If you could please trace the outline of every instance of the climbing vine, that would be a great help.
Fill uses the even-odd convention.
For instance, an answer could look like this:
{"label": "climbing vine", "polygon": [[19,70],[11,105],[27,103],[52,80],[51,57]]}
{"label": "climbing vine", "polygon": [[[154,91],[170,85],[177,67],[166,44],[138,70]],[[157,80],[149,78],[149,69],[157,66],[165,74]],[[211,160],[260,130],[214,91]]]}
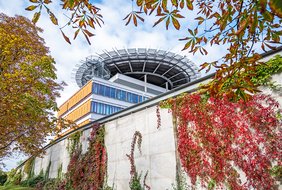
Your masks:
{"label": "climbing vine", "polygon": [[158,130],[161,126],[161,122],[160,109],[159,105],[158,104],[156,108],[157,122],[157,128]]}
{"label": "climbing vine", "polygon": [[34,167],[35,157],[32,157],[28,159],[24,165],[24,166],[23,170],[26,175],[27,175],[27,179],[32,178],[34,176],[34,172],[33,167]]}
{"label": "climbing vine", "polygon": [[49,179],[50,170],[52,162],[51,161],[51,157],[48,163],[48,166],[47,167],[44,175],[44,179],[47,180]]}
{"label": "climbing vine", "polygon": [[61,163],[58,169],[57,174],[57,178],[58,180],[62,180],[63,178],[63,169],[62,171],[63,167],[63,164]]}
{"label": "climbing vine", "polygon": [[[169,99],[160,103],[160,108],[169,108],[172,112],[175,122],[175,132],[177,135],[176,141],[177,152],[183,168],[190,178],[193,185],[200,181],[201,185],[209,189],[217,188],[244,189],[277,189],[276,182],[281,181],[282,155],[282,146],[281,111],[277,102],[269,96],[258,94],[256,90],[251,94],[242,93],[247,89],[244,89],[249,81],[258,86],[264,85],[276,90],[279,86],[271,80],[273,74],[282,73],[282,57],[278,55],[265,63],[257,65],[255,70],[247,71],[234,75],[224,82],[222,89],[221,96],[216,98],[210,96],[204,88],[193,94],[183,94],[175,98]],[[240,86],[232,91],[226,90],[242,75],[249,76]],[[246,182],[241,182],[242,172],[245,176]]]}
{"label": "climbing vine", "polygon": [[66,175],[65,173],[66,178],[62,182],[61,189],[75,189],[88,190],[90,189],[95,190],[101,190],[104,186],[104,181],[106,173],[106,162],[107,160],[106,155],[106,151],[104,141],[105,130],[103,126],[97,124],[93,126],[91,134],[89,140],[89,146],[87,152],[84,154],[81,153],[81,146],[77,146],[77,148],[73,151],[68,168]]}
{"label": "climbing vine", "polygon": [[[281,167],[282,137],[281,120],[276,117],[279,112],[278,103],[269,96],[263,95],[255,95],[249,100],[245,101],[241,100],[232,102],[226,95],[222,99],[208,98],[196,93],[184,95],[180,98],[171,99],[163,104],[165,106],[171,105],[171,109],[178,121],[178,125],[177,129],[178,133],[178,150],[182,166],[190,178],[193,185],[195,185],[198,178],[204,187],[215,187],[220,188],[227,187],[233,189],[248,189],[252,188],[259,189],[273,189],[275,186],[275,179],[271,173],[272,168]],[[247,180],[244,184],[240,180],[240,175],[239,170],[243,171]]]}
{"label": "climbing vine", "polygon": [[74,133],[69,136],[68,139],[67,149],[70,155],[71,156],[75,151],[76,150],[80,148],[81,148],[80,138],[82,134],[82,132],[80,131],[78,131]]}
{"label": "climbing vine", "polygon": [[129,186],[131,190],[144,190],[145,188],[149,190],[150,190],[150,185],[149,187],[146,183],[146,179],[148,174],[148,170],[144,176],[143,182],[143,186],[141,181],[142,173],[141,171],[140,175],[137,170],[135,165],[134,152],[136,143],[137,143],[138,149],[141,155],[141,150],[142,136],[140,132],[138,131],[136,131],[133,136],[133,139],[131,145],[131,149],[130,154],[126,154],[127,158],[128,157],[130,164],[130,173],[131,177],[130,179]]}
{"label": "climbing vine", "polygon": [[275,90],[276,89],[280,86],[270,80],[272,76],[273,75],[282,72],[282,56],[280,55],[276,55],[276,56],[265,63],[258,65],[256,68],[254,77],[251,78],[251,80],[254,84],[259,86],[260,85],[268,86]]}

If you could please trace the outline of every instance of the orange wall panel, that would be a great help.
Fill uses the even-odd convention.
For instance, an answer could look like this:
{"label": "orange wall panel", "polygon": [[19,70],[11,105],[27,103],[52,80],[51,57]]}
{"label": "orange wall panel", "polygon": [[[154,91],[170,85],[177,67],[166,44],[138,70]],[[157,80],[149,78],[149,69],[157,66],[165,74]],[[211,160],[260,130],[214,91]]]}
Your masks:
{"label": "orange wall panel", "polygon": [[88,101],[84,103],[80,106],[74,110],[64,117],[66,119],[70,120],[75,121],[85,115],[89,113],[90,113],[91,104],[91,100],[88,100]]}
{"label": "orange wall panel", "polygon": [[91,94],[92,90],[92,85],[93,81],[89,81],[87,84],[78,91],[69,99],[63,104],[59,107],[58,116],[59,117],[70,109],[75,105],[85,98],[86,97]]}

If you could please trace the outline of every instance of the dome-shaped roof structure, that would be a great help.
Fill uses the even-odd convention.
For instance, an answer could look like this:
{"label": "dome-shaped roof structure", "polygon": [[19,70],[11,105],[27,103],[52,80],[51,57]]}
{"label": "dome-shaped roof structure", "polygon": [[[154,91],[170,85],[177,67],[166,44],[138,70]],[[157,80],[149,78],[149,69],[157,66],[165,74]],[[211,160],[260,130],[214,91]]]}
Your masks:
{"label": "dome-shaped roof structure", "polygon": [[169,90],[178,86],[199,78],[198,69],[195,64],[185,57],[168,51],[153,49],[137,48],[139,49],[123,49],[110,51],[106,51],[100,55],[87,57],[85,61],[80,65],[75,74],[75,78],[78,85],[80,87],[87,83],[94,76],[108,79],[118,73],[132,77],[136,79],[143,80],[145,75],[147,76],[147,82],[165,88],[167,82]]}

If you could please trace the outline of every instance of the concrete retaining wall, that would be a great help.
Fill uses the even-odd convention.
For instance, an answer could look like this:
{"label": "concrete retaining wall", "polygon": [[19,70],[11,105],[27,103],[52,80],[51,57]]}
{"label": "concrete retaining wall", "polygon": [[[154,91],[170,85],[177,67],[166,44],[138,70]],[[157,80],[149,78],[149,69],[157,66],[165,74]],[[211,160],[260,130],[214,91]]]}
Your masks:
{"label": "concrete retaining wall", "polygon": [[[105,126],[106,133],[105,137],[105,141],[108,157],[108,165],[107,169],[108,177],[108,184],[110,185],[114,183],[117,190],[125,190],[129,189],[130,171],[130,164],[126,154],[130,154],[130,148],[133,136],[136,131],[140,131],[143,137],[142,148],[142,155],[136,149],[135,154],[135,159],[138,172],[143,172],[143,177],[147,170],[149,172],[147,182],[153,190],[157,190],[172,189],[171,183],[175,183],[176,168],[174,139],[171,113],[164,109],[160,109],[161,115],[161,128],[157,129],[156,103],[162,100],[179,94],[186,91],[191,91],[195,90],[199,83],[203,83],[209,81],[209,76],[204,80],[202,80],[175,91],[172,91],[158,98],[156,98],[144,103],[125,110],[120,113],[108,117],[101,121]],[[45,172],[51,162],[49,177],[53,178],[57,177],[58,169],[62,163],[63,172],[66,173],[69,160],[69,154],[66,148],[68,143],[67,137],[46,148],[46,154],[41,158],[36,157],[34,171],[37,176],[42,169]],[[87,140],[90,134],[90,128],[81,128],[84,130],[80,139],[81,141],[83,152],[87,151],[88,144]],[[271,94],[282,104],[282,96],[280,91],[274,92],[266,88],[260,88],[266,93]],[[272,76],[273,80],[282,86],[282,74]]]}

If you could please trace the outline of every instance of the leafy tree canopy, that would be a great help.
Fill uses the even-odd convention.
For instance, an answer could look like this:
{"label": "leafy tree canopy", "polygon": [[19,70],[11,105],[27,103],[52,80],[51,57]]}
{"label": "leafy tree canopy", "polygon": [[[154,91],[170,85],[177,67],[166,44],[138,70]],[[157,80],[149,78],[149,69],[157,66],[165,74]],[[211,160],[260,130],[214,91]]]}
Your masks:
{"label": "leafy tree canopy", "polygon": [[[192,18],[197,21],[196,25],[191,24],[187,29],[187,36],[180,39],[186,43],[183,49],[193,53],[199,52],[204,55],[209,54],[205,48],[206,45],[226,45],[228,50],[227,54],[216,61],[203,63],[200,68],[208,71],[213,67],[218,68],[214,81],[204,88],[214,96],[219,96],[226,94],[231,97],[236,95],[235,91],[255,93],[256,89],[249,76],[239,76],[238,78],[229,89],[222,89],[223,85],[229,77],[235,74],[240,75],[241,71],[250,70],[254,70],[260,57],[258,53],[253,47],[258,45],[265,51],[269,49],[273,49],[279,44],[281,44],[282,26],[282,5],[280,0],[225,0],[221,1],[209,0],[198,1],[194,0],[132,0],[132,11],[124,18],[127,26],[131,21],[136,27],[139,22],[144,22],[144,15],[156,17],[156,21],[153,27],[165,21],[166,29],[171,25],[178,30],[182,27],[180,23],[190,22],[187,20]],[[102,15],[99,13],[100,9],[96,6],[98,1],[82,0],[62,0],[62,8],[68,12],[69,21],[64,25],[60,26],[64,39],[69,43],[71,43],[69,38],[64,34],[63,30],[67,25],[75,29],[74,40],[80,32],[82,33],[90,44],[89,37],[94,35],[92,30],[103,24]],[[43,9],[47,11],[53,24],[59,25],[59,21],[48,6],[53,2],[50,0],[28,0],[32,3],[25,10],[35,11],[32,22],[37,23]]]}
{"label": "leafy tree canopy", "polygon": [[32,154],[40,151],[45,141],[45,137],[57,131],[56,125],[57,120],[53,113],[58,109],[55,100],[59,95],[59,91],[63,86],[55,81],[56,77],[54,63],[54,59],[48,53],[48,49],[44,44],[44,40],[37,34],[43,30],[33,25],[27,18],[21,16],[9,17],[4,14],[0,14],[0,98],[0,159],[10,154],[15,150],[19,150],[28,154]]}

